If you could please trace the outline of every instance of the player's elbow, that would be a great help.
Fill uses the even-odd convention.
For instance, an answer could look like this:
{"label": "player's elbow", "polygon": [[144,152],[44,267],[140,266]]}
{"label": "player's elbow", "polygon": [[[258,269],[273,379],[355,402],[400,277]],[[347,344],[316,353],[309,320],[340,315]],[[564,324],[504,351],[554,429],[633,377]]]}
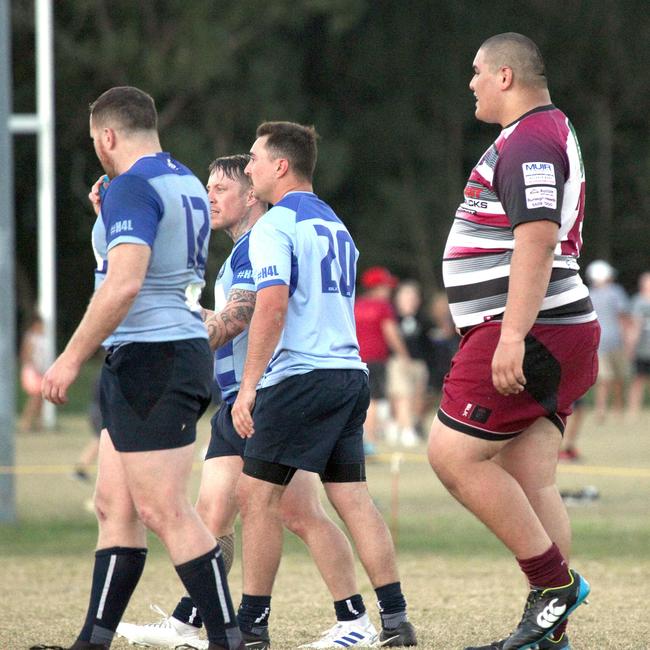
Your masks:
{"label": "player's elbow", "polygon": [[121,282],[117,289],[117,294],[121,300],[121,302],[132,302],[137,296],[142,286],[142,281],[139,279],[133,278]]}

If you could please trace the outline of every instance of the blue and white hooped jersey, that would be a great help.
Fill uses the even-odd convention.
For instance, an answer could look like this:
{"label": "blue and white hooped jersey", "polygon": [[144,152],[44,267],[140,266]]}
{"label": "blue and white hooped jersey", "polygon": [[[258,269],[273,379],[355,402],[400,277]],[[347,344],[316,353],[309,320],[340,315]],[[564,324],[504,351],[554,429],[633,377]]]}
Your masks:
{"label": "blue and white hooped jersey", "polygon": [[359,355],[353,308],[355,296],[356,266],[359,254],[351,237],[345,226],[328,205],[311,192],[289,192],[252,227],[250,242],[250,255],[257,291],[273,285],[283,284],[289,286],[289,300],[285,326],[268,367],[260,383],[262,387],[273,385],[292,375],[302,374],[317,369],[367,369]]}
{"label": "blue and white hooped jersey", "polygon": [[115,246],[126,243],[142,244],[151,247],[151,259],[142,287],[126,317],[102,345],[108,347],[133,342],[148,342],[178,340],[193,338],[207,338],[207,332],[201,318],[198,299],[205,283],[204,274],[210,233],[209,204],[204,186],[187,167],[171,158],[167,152],[139,158],[128,171],[112,179],[101,201],[101,209],[92,232],[93,247],[97,263],[95,274],[95,291],[100,287],[106,276],[109,250]]}
{"label": "blue and white hooped jersey", "polygon": [[[225,305],[231,290],[237,289],[255,292],[256,291],[249,254],[249,246],[250,230],[237,240],[230,254],[220,269],[214,288],[215,311],[220,311]],[[224,401],[230,403],[234,401],[239,390],[248,344],[248,327],[229,342],[215,350],[215,364],[214,369],[215,379],[219,386]]]}

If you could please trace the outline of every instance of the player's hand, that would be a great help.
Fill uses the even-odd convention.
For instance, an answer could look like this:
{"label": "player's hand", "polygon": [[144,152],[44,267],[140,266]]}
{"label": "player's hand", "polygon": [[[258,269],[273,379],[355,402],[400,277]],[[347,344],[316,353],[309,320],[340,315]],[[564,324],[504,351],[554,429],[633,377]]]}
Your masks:
{"label": "player's hand", "polygon": [[110,182],[107,175],[102,175],[93,185],[89,194],[88,197],[94,210],[96,215],[98,215],[100,210],[100,204],[101,200],[100,191],[100,187],[103,187],[104,191],[107,188]]}
{"label": "player's hand", "polygon": [[239,436],[243,438],[250,438],[254,433],[254,425],[252,416],[252,412],[255,404],[256,394],[256,389],[240,389],[231,411],[233,424]]}
{"label": "player's hand", "polygon": [[67,392],[68,388],[75,380],[79,374],[80,366],[79,364],[71,360],[63,352],[47,371],[44,376],[42,381],[41,388],[42,397],[51,402],[58,405],[64,404],[68,402]]}
{"label": "player's hand", "polygon": [[517,394],[523,391],[525,387],[526,381],[523,371],[523,363],[525,348],[524,341],[505,342],[500,340],[496,348],[492,361],[492,377],[493,383],[496,389],[500,394],[505,395]]}

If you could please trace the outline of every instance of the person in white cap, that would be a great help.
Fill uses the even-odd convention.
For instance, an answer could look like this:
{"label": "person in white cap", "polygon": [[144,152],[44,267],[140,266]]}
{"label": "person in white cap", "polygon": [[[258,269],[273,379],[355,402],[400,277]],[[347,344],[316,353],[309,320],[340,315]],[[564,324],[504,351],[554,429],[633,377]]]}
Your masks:
{"label": "person in white cap", "polygon": [[598,420],[602,422],[606,417],[611,395],[613,407],[619,412],[623,411],[625,386],[629,375],[629,362],[627,349],[631,320],[628,297],[623,287],[614,282],[616,271],[607,261],[599,259],[590,263],[586,270],[587,279],[590,284],[590,295],[601,326],[601,336],[598,353],[599,371],[595,391],[595,409]]}

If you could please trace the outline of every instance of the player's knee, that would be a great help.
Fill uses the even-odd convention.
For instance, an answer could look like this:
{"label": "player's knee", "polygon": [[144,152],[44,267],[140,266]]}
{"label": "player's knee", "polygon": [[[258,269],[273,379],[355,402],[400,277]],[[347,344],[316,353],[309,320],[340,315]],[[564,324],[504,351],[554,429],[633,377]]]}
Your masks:
{"label": "player's knee", "polygon": [[243,518],[249,512],[249,504],[251,497],[251,489],[246,479],[242,476],[237,485],[236,492],[236,496],[237,506]]}
{"label": "player's knee", "polygon": [[281,502],[280,514],[283,525],[288,530],[302,539],[305,539],[310,530],[314,530],[321,522],[322,518],[309,502],[300,507],[298,504]]}
{"label": "player's knee", "polygon": [[199,500],[196,505],[196,511],[201,520],[203,521],[210,531],[215,531],[215,521],[217,520],[218,514],[210,503],[204,500]]}
{"label": "player's knee", "polygon": [[229,512],[232,508],[218,500],[212,499],[198,499],[196,506],[196,510],[198,515],[208,528],[215,536],[219,536],[231,531],[234,518],[229,516]]}
{"label": "player's knee", "polygon": [[137,505],[137,510],[139,518],[145,527],[158,535],[162,529],[162,521],[158,509],[150,506],[151,505],[141,503]]}
{"label": "player's knee", "polygon": [[282,524],[285,528],[303,540],[306,536],[308,531],[308,525],[305,519],[304,519],[298,514],[294,512],[287,513],[282,510],[281,515]]}
{"label": "player's knee", "polygon": [[176,504],[162,504],[157,502],[144,500],[136,503],[136,507],[139,519],[146,528],[154,533],[159,537],[164,538],[166,531],[171,527],[175,526],[186,514],[184,509]]}
{"label": "player's knee", "polygon": [[126,524],[130,524],[137,519],[137,515],[130,501],[121,499],[109,490],[97,489],[94,496],[94,508],[96,516],[100,524],[109,522],[118,524],[122,523]]}

